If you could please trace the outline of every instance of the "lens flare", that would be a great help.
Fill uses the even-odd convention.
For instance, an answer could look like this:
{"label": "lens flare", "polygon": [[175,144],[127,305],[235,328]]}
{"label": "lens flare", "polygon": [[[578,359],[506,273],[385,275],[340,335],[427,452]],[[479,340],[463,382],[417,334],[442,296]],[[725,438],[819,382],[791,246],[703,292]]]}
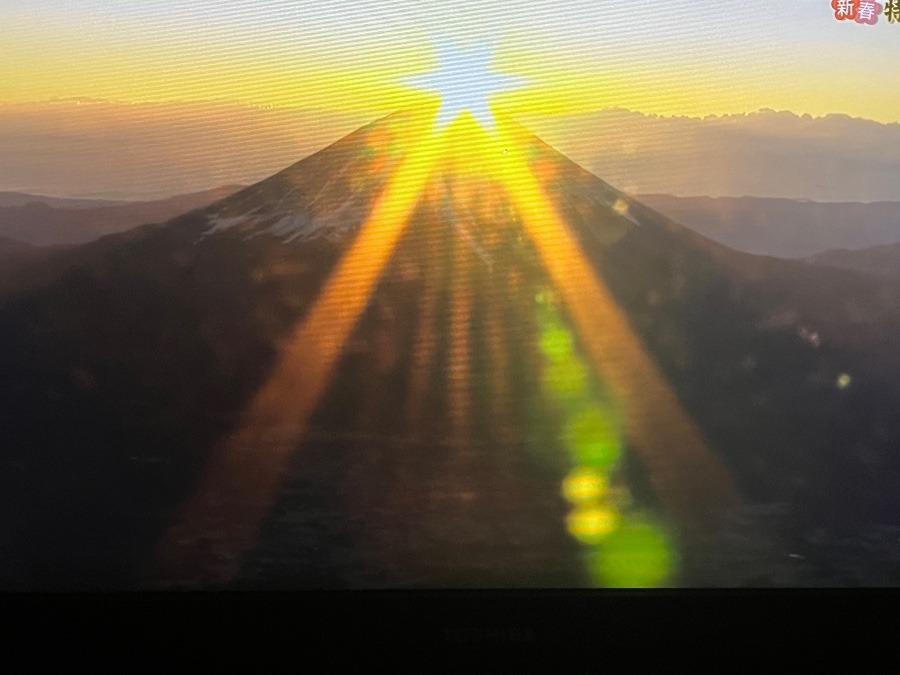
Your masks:
{"label": "lens flare", "polygon": [[564,404],[572,404],[582,400],[590,394],[587,374],[582,366],[574,359],[552,363],[545,367],[544,374],[545,387],[560,399]]}
{"label": "lens flare", "polygon": [[563,326],[549,326],[542,334],[540,344],[542,353],[550,359],[554,361],[562,360],[570,357],[573,352],[573,340],[569,332]]}
{"label": "lens flare", "polygon": [[605,495],[609,490],[608,482],[604,475],[591,469],[581,467],[576,469],[567,476],[563,483],[563,495],[571,504],[580,505],[595,502]]}
{"label": "lens flare", "polygon": [[656,587],[664,584],[674,569],[675,558],[671,544],[668,539],[658,527],[647,521],[637,520],[625,523],[616,531],[607,537],[602,548],[592,556],[592,567],[595,574],[604,586],[620,588],[633,588]]}
{"label": "lens flare", "polygon": [[576,509],[567,518],[567,529],[574,537],[583,543],[590,545],[602,544],[616,529],[619,519],[619,515],[614,509],[601,506]]}
{"label": "lens flare", "polygon": [[617,462],[620,456],[620,446],[615,429],[615,423],[608,411],[597,405],[593,405],[575,414],[568,420],[564,432],[564,436],[570,448],[583,465],[609,470]]}

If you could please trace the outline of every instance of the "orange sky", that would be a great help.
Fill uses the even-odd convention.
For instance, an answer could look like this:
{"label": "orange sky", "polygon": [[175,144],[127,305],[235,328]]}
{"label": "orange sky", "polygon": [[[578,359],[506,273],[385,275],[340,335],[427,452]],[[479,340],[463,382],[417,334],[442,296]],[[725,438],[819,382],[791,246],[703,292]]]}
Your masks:
{"label": "orange sky", "polygon": [[900,56],[900,29],[895,25],[858,26],[836,21],[826,0],[722,0],[712,3],[609,0],[567,0],[557,3],[522,0],[465,1],[461,0],[370,0],[342,3],[222,0],[204,2],[85,0],[6,0],[4,11],[0,72],[16,74],[0,79],[0,102],[37,101],[60,97],[88,97],[130,102],[218,100],[380,115],[421,100],[422,95],[399,85],[400,78],[434,65],[434,40],[449,40],[462,44],[495,42],[497,68],[532,78],[532,87],[497,99],[514,113],[582,112],[617,106],[655,114],[699,116],[753,111],[765,107],[819,115],[838,112],[885,122],[900,122],[900,97],[887,68]]}
{"label": "orange sky", "polygon": [[[526,89],[498,94],[491,103],[528,124],[575,159],[589,165],[603,154],[636,160],[607,168],[614,180],[640,190],[666,191],[667,183],[645,175],[652,167],[639,148],[652,145],[659,158],[708,150],[702,138],[706,127],[692,128],[689,141],[665,123],[601,128],[615,137],[600,143],[590,115],[619,107],[650,115],[698,117],[746,113],[768,108],[822,117],[836,112],[889,124],[900,121],[900,96],[885,68],[900,56],[900,27],[894,25],[859,26],[836,22],[826,0],[722,0],[712,3],[609,0],[567,0],[557,3],[535,0],[371,0],[351,2],[284,2],[280,0],[211,0],[204,2],[161,0],[7,0],[4,7],[0,72],[15,74],[0,79],[0,178],[0,189],[138,197],[258,180],[381,115],[429,101],[427,94],[399,84],[403,78],[435,66],[435,43],[445,40],[462,46],[493,43],[495,69],[529,78]],[[822,133],[826,125],[806,125],[791,141]],[[894,140],[891,126],[882,140],[863,139],[877,151]],[[113,103],[49,104],[53,99],[101,100]],[[843,142],[826,132],[822,141],[828,149]],[[703,179],[696,184],[667,187],[703,191]],[[805,196],[818,192],[811,174]],[[91,167],[86,176],[73,173],[73,167]]]}

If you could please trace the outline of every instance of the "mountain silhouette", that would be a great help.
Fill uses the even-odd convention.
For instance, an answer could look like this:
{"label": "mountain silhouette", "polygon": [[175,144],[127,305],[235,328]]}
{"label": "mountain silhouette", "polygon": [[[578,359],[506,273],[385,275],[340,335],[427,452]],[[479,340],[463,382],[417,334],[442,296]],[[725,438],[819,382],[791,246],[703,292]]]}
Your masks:
{"label": "mountain silhouette", "polygon": [[870,274],[877,274],[897,277],[900,276],[900,244],[887,244],[858,250],[838,249],[832,249],[811,257],[809,262],[839,268],[848,269]]}
{"label": "mountain silhouette", "polygon": [[[583,551],[565,529],[567,506],[559,489],[570,463],[556,430],[561,418],[541,386],[539,304],[555,306],[582,351],[589,341],[564,303],[503,184],[479,169],[464,143],[452,143],[409,203],[409,217],[356,318],[341,316],[362,294],[354,285],[334,286],[345,260],[361,238],[411,152],[415,117],[398,114],[373,123],[255,185],[163,224],[148,225],[35,260],[0,297],[0,423],[4,438],[0,453],[0,583],[5,588],[135,588],[159,584],[160,546],[192,551],[166,582],[270,587],[585,586]],[[860,523],[898,524],[898,360],[891,347],[900,319],[898,295],[889,281],[828,268],[738,253],[693,233],[613,188],[524,131],[521,151],[593,272],[637,338],[621,355],[643,350],[712,453],[692,463],[664,416],[669,399],[659,399],[660,418],[630,431],[621,472],[637,506],[690,533],[691,504],[722,504],[723,518],[753,512],[752,505],[784,504],[777,546],[793,546],[820,531],[853,532]],[[348,332],[300,434],[286,436],[277,416],[316,387],[318,354],[295,354],[297,327],[318,319],[321,298],[330,298]],[[771,573],[771,559],[747,554],[736,570],[710,552],[712,544],[683,536],[678,584],[742,583]],[[199,491],[224,445],[235,443],[249,414],[273,421],[270,436],[260,426],[228,479],[243,481],[241,502],[219,504]],[[838,563],[822,552],[807,555],[806,583],[822,581]],[[215,516],[183,537],[175,527],[196,504]],[[652,411],[654,391],[632,391],[621,404]],[[882,579],[864,565],[855,572],[862,583]],[[241,527],[247,550],[226,546]],[[604,391],[605,376],[591,371],[592,390]],[[724,474],[732,481],[736,502],[725,500]],[[667,470],[663,450],[685,460]],[[641,435],[655,443],[655,455],[639,448]]]}
{"label": "mountain silhouette", "polygon": [[734,249],[750,253],[786,258],[803,258],[820,254],[831,249],[862,249],[877,245],[893,244],[900,241],[900,202],[845,203],[752,197],[674,197],[669,195],[647,194],[638,197],[642,202],[707,237]]}
{"label": "mountain silhouette", "polygon": [[153,201],[121,202],[51,198],[17,193],[0,193],[0,235],[37,246],[81,244],[105,235],[122,232],[145,223],[166,221],[182,213],[205,206],[239,190],[241,186],[224,186],[217,188]]}

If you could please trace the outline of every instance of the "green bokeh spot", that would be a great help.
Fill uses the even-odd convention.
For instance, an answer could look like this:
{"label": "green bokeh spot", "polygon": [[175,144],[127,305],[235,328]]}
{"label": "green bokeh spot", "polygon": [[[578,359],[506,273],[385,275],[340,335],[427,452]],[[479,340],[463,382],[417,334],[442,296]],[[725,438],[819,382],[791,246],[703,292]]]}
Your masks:
{"label": "green bokeh spot", "polygon": [[578,464],[605,469],[611,468],[619,459],[621,452],[615,421],[610,413],[598,407],[592,407],[584,409],[570,417],[566,424],[564,435],[568,447],[578,460]]}
{"label": "green bokeh spot", "polygon": [[601,549],[591,555],[591,565],[594,578],[606,587],[625,588],[640,588],[659,587],[674,573],[675,557],[670,541],[658,527],[645,521],[634,521],[625,524],[607,538]]}
{"label": "green bokeh spot", "polygon": [[590,389],[586,370],[578,360],[574,358],[555,362],[547,365],[544,370],[544,383],[550,393],[561,399],[563,403],[570,402],[574,400],[582,400],[590,396]]}
{"label": "green bokeh spot", "polygon": [[574,343],[572,338],[568,331],[563,327],[558,325],[551,325],[542,332],[540,340],[540,348],[545,357],[553,361],[558,361],[572,358],[574,351]]}

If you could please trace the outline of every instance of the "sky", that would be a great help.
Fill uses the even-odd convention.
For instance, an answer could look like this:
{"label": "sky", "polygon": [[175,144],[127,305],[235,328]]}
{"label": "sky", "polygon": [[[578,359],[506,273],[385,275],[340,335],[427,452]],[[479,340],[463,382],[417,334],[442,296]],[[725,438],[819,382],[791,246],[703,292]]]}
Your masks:
{"label": "sky", "polygon": [[621,106],[647,113],[696,116],[754,111],[764,107],[818,115],[838,112],[885,122],[900,122],[900,98],[893,70],[900,52],[900,26],[881,19],[875,27],[835,21],[829,0],[728,0],[699,2],[663,0],[572,0],[556,2],[528,0],[366,0],[355,2],[264,0],[205,0],[201,2],[162,0],[4,0],[0,72],[17,74],[0,79],[0,101],[18,102],[70,97],[86,97],[130,102],[224,100],[266,105],[380,113],[402,106],[418,94],[398,84],[403,76],[426,70],[434,61],[433,42],[443,39],[472,44],[488,41],[497,44],[497,68],[533,79],[533,87],[503,96],[502,102],[514,112],[583,112]]}
{"label": "sky", "polygon": [[[854,199],[840,175],[841,166],[867,161],[870,174],[900,167],[900,148],[895,147],[900,116],[900,87],[895,71],[900,55],[900,23],[868,26],[836,21],[829,0],[370,0],[347,2],[320,0],[2,0],[0,32],[0,190],[138,198],[259,180],[379,116],[424,102],[431,95],[405,85],[438,64],[437,44],[493,48],[492,66],[502,74],[526,78],[529,86],[494,95],[491,105],[523,121],[580,162],[638,190],[677,193],[788,194],[800,197]],[[883,127],[863,127],[867,146],[888,154],[869,161],[853,148],[856,125],[799,123],[785,145],[810,157],[827,155],[833,180],[823,182],[818,162],[801,163],[794,183],[764,179],[771,167],[787,166],[778,153],[784,131],[729,118],[725,123],[681,125],[663,119],[743,115],[769,109],[822,119],[839,114],[880,123]],[[741,175],[721,165],[753,160],[758,135],[766,135],[767,158],[752,162],[752,177],[723,183],[715,175]],[[718,151],[702,138],[709,132],[727,148],[714,171],[681,158]],[[623,109],[648,118],[595,117],[598,112]],[[893,188],[860,192],[859,199],[892,198]],[[669,177],[695,175],[690,185]],[[740,127],[739,144],[730,129]]]}

